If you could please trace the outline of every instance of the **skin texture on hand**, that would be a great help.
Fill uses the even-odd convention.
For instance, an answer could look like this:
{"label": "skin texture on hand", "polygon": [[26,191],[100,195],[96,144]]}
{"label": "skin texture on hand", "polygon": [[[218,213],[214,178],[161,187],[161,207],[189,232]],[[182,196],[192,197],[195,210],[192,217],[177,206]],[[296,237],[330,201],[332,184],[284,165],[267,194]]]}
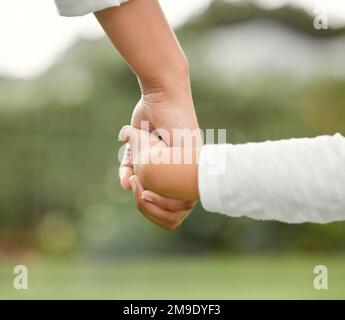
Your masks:
{"label": "skin texture on hand", "polygon": [[[194,201],[182,201],[163,196],[144,189],[138,176],[133,176],[134,172],[131,160],[130,148],[127,143],[127,148],[119,170],[119,174],[122,186],[126,189],[131,188],[134,194],[137,208],[141,211],[146,218],[165,229],[170,230],[176,229],[190,213],[194,205]],[[198,128],[191,97],[184,98],[187,102],[179,102],[187,107],[179,107],[179,104],[175,103],[171,96],[164,100],[154,100],[154,95],[150,95],[150,101],[146,103],[145,96],[140,100],[134,110],[131,122],[132,127],[140,128],[142,121],[149,121],[151,130],[159,128],[163,128],[171,133],[174,128]],[[175,99],[181,101],[181,96]],[[161,99],[164,96],[159,93]]]}
{"label": "skin texture on hand", "polygon": [[[174,129],[184,129],[188,128],[192,130],[198,129],[197,119],[195,114],[194,107],[189,84],[189,79],[180,80],[180,90],[178,93],[174,92],[159,92],[141,96],[142,97],[134,109],[131,120],[131,125],[135,128],[141,129],[142,122],[144,121],[149,123],[149,131],[157,130],[157,132],[169,146],[173,146],[174,142],[172,139]],[[131,165],[129,145],[125,153],[119,173],[122,185],[125,189],[129,187],[126,181],[133,173]],[[168,138],[165,134],[168,133]]]}
{"label": "skin texture on hand", "polygon": [[[200,148],[174,147],[169,147],[155,134],[144,130],[140,130],[130,126],[124,126],[121,130],[119,136],[120,139],[129,143],[132,151],[133,164],[135,173],[139,178],[143,186],[148,189],[155,192],[159,195],[182,200],[199,200],[197,170],[198,172],[197,163]],[[188,157],[188,161],[184,160]]]}
{"label": "skin texture on hand", "polygon": [[[118,7],[109,8],[95,13],[97,19],[114,45],[125,59],[137,76],[141,90],[142,95],[133,112],[131,123],[133,127],[140,128],[142,121],[148,121],[150,125],[149,130],[163,128],[171,134],[173,129],[197,129],[198,125],[194,109],[190,85],[188,63],[184,54],[160,7],[157,0],[132,0]],[[137,207],[148,219],[166,229],[172,230],[178,226],[191,211],[191,202],[180,201],[158,195],[143,188],[138,177],[134,176],[130,150],[128,146],[119,170],[121,185],[124,189],[132,189],[136,200]],[[165,141],[169,146],[172,142],[170,139]]]}
{"label": "skin texture on hand", "polygon": [[190,213],[194,205],[194,203],[165,198],[159,195],[144,189],[137,175],[132,175],[129,180],[135,197],[135,202],[137,207],[147,219],[165,229],[170,231],[175,230],[179,226],[180,226]]}
{"label": "skin texture on hand", "polygon": [[[129,182],[133,191],[137,207],[143,214],[147,218],[152,222],[167,230],[173,230],[180,225],[189,214],[194,205],[194,201],[182,201],[164,197],[149,190],[145,190],[142,183],[146,184],[155,181],[154,185],[157,191],[162,184],[162,180],[158,180],[154,177],[162,173],[166,168],[159,167],[149,164],[142,164],[139,162],[134,162],[134,169],[136,174],[129,177]],[[149,156],[151,152],[155,152],[163,149],[168,150],[172,149],[156,136],[146,131],[139,130],[129,126],[125,126],[120,132],[119,136],[121,140],[128,141],[133,153],[133,160],[141,159],[141,155]],[[140,144],[140,135],[145,135],[150,136],[149,141],[149,145],[144,147]],[[180,181],[181,185],[177,186],[177,190],[182,190],[183,181]],[[171,186],[168,179],[166,179],[165,185]],[[160,170],[154,172],[150,171],[155,168]],[[152,169],[148,171],[149,167]],[[164,172],[169,172],[169,170]]]}

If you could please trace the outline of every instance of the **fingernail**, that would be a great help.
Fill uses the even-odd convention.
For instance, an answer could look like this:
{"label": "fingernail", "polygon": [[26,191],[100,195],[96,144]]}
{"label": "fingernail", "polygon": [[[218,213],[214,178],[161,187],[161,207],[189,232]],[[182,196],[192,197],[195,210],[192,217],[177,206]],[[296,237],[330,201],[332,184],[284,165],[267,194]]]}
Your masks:
{"label": "fingernail", "polygon": [[121,187],[125,190],[130,190],[132,186],[131,185],[128,179],[123,178],[122,177],[120,181]]}
{"label": "fingernail", "polygon": [[127,178],[128,174],[126,172],[122,172],[124,171],[120,169],[119,172],[119,178],[121,181],[126,179],[126,177],[129,181],[129,178]]}
{"label": "fingernail", "polygon": [[194,202],[192,201],[187,201],[186,204],[187,208],[193,208],[194,206]]}
{"label": "fingernail", "polygon": [[124,131],[130,126],[126,125],[122,127],[119,133],[118,138],[119,141],[125,142],[126,140],[123,136]]}
{"label": "fingernail", "polygon": [[131,187],[134,193],[136,192],[136,185],[135,178],[134,177],[130,177],[129,180]]}
{"label": "fingernail", "polygon": [[150,196],[143,193],[141,197],[143,200],[150,202],[154,202],[154,199]]}

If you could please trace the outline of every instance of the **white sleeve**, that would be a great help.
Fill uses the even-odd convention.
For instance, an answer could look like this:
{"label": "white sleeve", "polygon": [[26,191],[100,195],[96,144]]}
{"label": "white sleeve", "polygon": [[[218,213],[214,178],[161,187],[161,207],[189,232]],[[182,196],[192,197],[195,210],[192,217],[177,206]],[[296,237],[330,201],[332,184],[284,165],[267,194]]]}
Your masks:
{"label": "white sleeve", "polygon": [[117,6],[130,0],[54,0],[57,7],[60,15],[65,16],[81,16],[93,12],[99,11],[110,7]]}
{"label": "white sleeve", "polygon": [[315,138],[306,138],[243,144],[244,145],[206,145],[202,148],[199,159],[198,179],[199,191],[201,202],[205,210],[222,213],[233,217],[246,216],[256,219],[267,220],[276,220],[291,223],[313,222],[324,223],[340,220],[345,220],[345,138],[339,134],[332,136],[322,136]]}

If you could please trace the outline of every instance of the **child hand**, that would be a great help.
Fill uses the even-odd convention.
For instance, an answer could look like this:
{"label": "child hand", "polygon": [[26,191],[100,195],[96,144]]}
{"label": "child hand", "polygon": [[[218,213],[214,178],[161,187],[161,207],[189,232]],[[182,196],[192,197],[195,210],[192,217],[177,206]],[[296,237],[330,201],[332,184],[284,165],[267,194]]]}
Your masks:
{"label": "child hand", "polygon": [[134,174],[129,179],[135,198],[136,206],[143,214],[147,218],[152,222],[167,230],[174,230],[180,225],[189,214],[194,205],[194,201],[189,201],[177,200],[161,195],[150,190],[145,190],[144,186],[149,186],[152,178],[150,171],[150,165],[151,159],[164,152],[169,150],[165,143],[156,135],[147,131],[136,129],[130,126],[126,126],[121,129],[119,136],[120,140],[125,141],[132,146],[126,150],[131,150],[131,158],[133,158]]}
{"label": "child hand", "polygon": [[149,177],[147,177],[147,171],[148,167],[152,162],[155,163],[155,159],[161,154],[169,150],[169,149],[162,139],[159,138],[155,133],[144,130],[137,129],[133,127],[129,126],[125,126],[120,130],[119,137],[120,140],[126,142],[130,145],[131,154],[131,158],[132,164],[134,168],[134,174],[139,176],[145,187],[146,187],[145,181],[147,181]]}

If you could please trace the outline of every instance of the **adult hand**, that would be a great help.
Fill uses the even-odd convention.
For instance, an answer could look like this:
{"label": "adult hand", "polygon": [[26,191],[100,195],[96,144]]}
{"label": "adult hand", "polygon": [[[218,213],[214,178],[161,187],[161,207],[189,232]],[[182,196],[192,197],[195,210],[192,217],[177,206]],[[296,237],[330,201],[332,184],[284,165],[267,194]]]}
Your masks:
{"label": "adult hand", "polygon": [[[188,76],[183,80],[179,82],[178,87],[174,88],[145,89],[146,94],[144,94],[134,109],[131,121],[131,126],[141,129],[142,121],[149,122],[148,131],[156,130],[168,145],[173,145],[173,129],[184,129],[197,130],[198,126],[195,114],[189,82]],[[177,228],[190,213],[194,205],[193,201],[182,201],[168,198],[144,189],[138,177],[134,174],[129,145],[126,145],[126,150],[121,164],[119,170],[119,174],[121,185],[124,189],[132,189],[137,207],[143,214],[147,218],[152,222],[168,230],[173,230]],[[195,142],[200,144],[200,141]]]}
{"label": "adult hand", "polygon": [[[95,15],[110,39],[131,67],[138,79],[141,87],[142,97],[135,108],[132,118],[132,126],[140,128],[141,121],[149,121],[151,130],[161,128],[166,129],[170,134],[174,128],[194,129],[198,127],[193,105],[188,72],[188,64],[185,56],[172,30],[161,9],[157,0],[132,0],[118,7],[112,7],[96,12]],[[167,209],[163,218],[153,222],[173,230],[182,220],[177,218],[177,223],[164,224],[177,209],[189,212],[190,207],[184,203],[151,194],[155,201],[154,206],[149,201],[145,201],[138,195],[146,193],[142,189],[136,188],[137,207],[152,221],[154,213],[160,208]],[[122,186],[126,189],[132,188],[129,178],[134,174],[130,159],[130,152],[128,148],[119,171]]]}

